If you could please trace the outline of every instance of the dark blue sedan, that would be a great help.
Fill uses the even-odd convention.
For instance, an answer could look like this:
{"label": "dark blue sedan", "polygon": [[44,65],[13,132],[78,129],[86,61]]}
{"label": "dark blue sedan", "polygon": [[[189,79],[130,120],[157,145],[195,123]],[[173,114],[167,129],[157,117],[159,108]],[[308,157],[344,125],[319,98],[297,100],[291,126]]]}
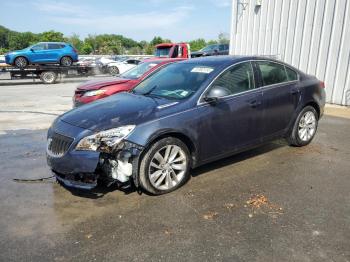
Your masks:
{"label": "dark blue sedan", "polygon": [[19,68],[24,68],[30,64],[38,64],[55,63],[59,64],[63,66],[71,66],[73,63],[78,61],[78,55],[77,51],[71,44],[62,42],[41,42],[23,49],[10,52],[5,55],[5,59],[7,64],[13,65]]}
{"label": "dark blue sedan", "polygon": [[172,64],[157,72],[142,82],[130,93],[121,93],[70,111],[57,118],[48,132],[47,161],[59,181],[68,186],[87,189],[95,187],[98,182],[115,183],[132,183],[136,186],[153,194],[167,193],[181,187],[190,177],[190,170],[198,166],[284,136],[292,146],[305,146],[311,142],[316,133],[318,122],[323,113],[325,102],[324,84],[315,78],[281,62],[261,57],[248,57],[224,56],[193,59]]}

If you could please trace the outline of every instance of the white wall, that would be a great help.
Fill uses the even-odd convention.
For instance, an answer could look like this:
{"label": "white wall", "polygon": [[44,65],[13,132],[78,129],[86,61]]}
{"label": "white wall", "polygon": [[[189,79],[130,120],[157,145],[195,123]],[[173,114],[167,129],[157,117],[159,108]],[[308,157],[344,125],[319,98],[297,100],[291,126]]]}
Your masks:
{"label": "white wall", "polygon": [[[326,84],[327,102],[344,105],[350,105],[350,0],[233,0],[232,11],[231,38],[230,53],[238,55],[272,55],[281,60],[291,64],[305,72],[316,76]],[[261,2],[261,6],[256,5]]]}

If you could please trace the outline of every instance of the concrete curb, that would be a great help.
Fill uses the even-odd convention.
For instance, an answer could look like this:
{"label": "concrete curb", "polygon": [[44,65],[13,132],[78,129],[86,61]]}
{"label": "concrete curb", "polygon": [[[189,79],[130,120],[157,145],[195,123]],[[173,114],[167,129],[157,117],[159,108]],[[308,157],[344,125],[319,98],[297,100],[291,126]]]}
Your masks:
{"label": "concrete curb", "polygon": [[332,104],[326,104],[324,114],[327,115],[332,116],[345,118],[350,119],[350,107],[345,106],[341,106]]}

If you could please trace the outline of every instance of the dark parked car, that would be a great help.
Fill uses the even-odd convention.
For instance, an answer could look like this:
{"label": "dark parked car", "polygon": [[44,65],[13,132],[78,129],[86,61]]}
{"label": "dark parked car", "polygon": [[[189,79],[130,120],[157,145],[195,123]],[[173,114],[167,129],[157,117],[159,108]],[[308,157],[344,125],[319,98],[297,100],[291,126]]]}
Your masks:
{"label": "dark parked car", "polygon": [[153,194],[162,194],[175,190],[186,182],[190,177],[190,169],[198,166],[284,136],[292,146],[304,146],[309,144],[315,135],[319,120],[323,113],[325,98],[324,84],[315,78],[281,62],[259,57],[241,57],[223,56],[192,59],[169,65],[143,81],[130,93],[121,93],[70,111],[57,118],[48,131],[47,160],[57,179],[66,185],[86,189],[95,187],[98,181],[117,182],[130,182]]}
{"label": "dark parked car", "polygon": [[228,55],[229,53],[229,45],[227,44],[212,44],[214,45],[209,45],[198,51],[190,53],[192,58],[204,56],[225,55]]}

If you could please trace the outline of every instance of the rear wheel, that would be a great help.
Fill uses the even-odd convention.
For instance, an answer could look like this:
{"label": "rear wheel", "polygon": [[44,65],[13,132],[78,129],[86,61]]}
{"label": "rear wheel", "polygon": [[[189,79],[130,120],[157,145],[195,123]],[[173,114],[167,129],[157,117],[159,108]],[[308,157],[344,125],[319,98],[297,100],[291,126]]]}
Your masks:
{"label": "rear wheel", "polygon": [[119,70],[117,66],[110,66],[109,69],[108,68],[110,74],[113,75],[118,75],[119,74]]}
{"label": "rear wheel", "polygon": [[68,56],[63,56],[65,57],[62,57],[60,61],[60,65],[65,66],[70,66],[74,63],[73,62],[72,58]]}
{"label": "rear wheel", "polygon": [[24,57],[17,57],[14,61],[14,65],[19,68],[25,68],[29,64],[27,59]]}
{"label": "rear wheel", "polygon": [[294,124],[293,129],[287,139],[290,145],[297,146],[304,146],[310,143],[314,137],[316,133],[318,125],[318,115],[314,107],[310,106],[306,106],[299,114]]}
{"label": "rear wheel", "polygon": [[56,79],[57,79],[57,75],[56,72],[50,71],[45,71],[41,73],[40,76],[41,81],[46,84],[51,84],[55,83]]}
{"label": "rear wheel", "polygon": [[143,189],[152,194],[157,195],[168,193],[175,190],[183,185],[190,177],[189,171],[190,165],[190,154],[186,145],[180,140],[172,137],[168,137],[155,142],[146,152],[141,161],[139,173],[140,177],[140,182]]}

